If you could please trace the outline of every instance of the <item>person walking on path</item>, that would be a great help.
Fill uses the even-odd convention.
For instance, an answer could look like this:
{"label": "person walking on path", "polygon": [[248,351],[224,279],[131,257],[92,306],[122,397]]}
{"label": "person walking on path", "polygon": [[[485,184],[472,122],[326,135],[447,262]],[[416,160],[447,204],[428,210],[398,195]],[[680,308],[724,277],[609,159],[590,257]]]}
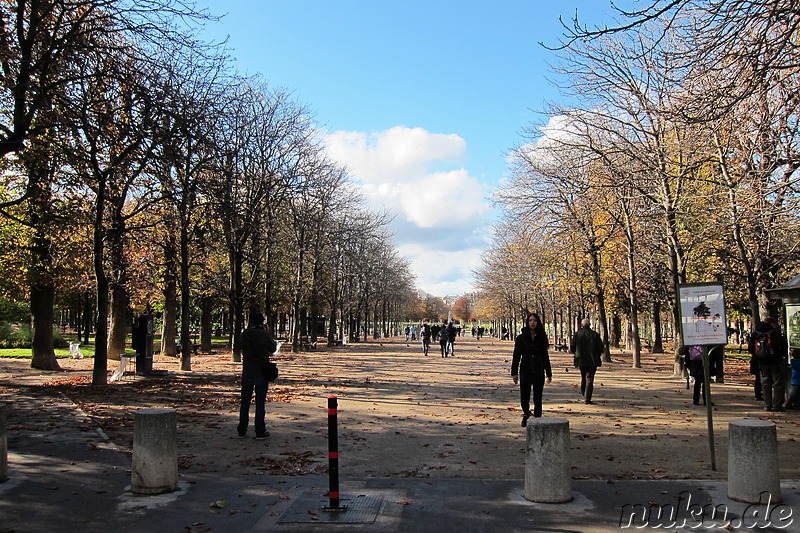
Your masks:
{"label": "person walking on path", "polygon": [[458,331],[451,321],[447,328],[447,336],[448,340],[447,349],[452,357],[454,357],[454,350],[455,342]]}
{"label": "person walking on path", "polygon": [[585,404],[593,404],[592,398],[594,379],[597,368],[602,365],[601,357],[604,350],[604,346],[599,334],[590,328],[590,319],[584,318],[581,323],[581,327],[575,334],[572,339],[570,346],[570,353],[574,354],[574,366],[579,368],[581,376],[581,394],[585,399]]}
{"label": "person walking on path", "polygon": [[449,335],[446,321],[445,323],[444,321],[439,332],[439,340],[442,358],[447,356],[448,341]]}
{"label": "person walking on path", "polygon": [[430,324],[424,323],[421,329],[421,338],[423,349],[424,356],[428,356],[429,351],[430,347],[432,334]]}
{"label": "person walking on path", "polygon": [[[758,360],[752,353],[749,363],[749,373],[754,376],[753,386],[754,392],[754,399],[757,401],[764,401],[760,373],[760,366]],[[748,345],[751,343],[748,341]]]}
{"label": "person walking on path", "polygon": [[785,389],[785,381],[787,362],[788,345],[786,340],[777,325],[777,321],[772,317],[766,317],[757,327],[748,344],[748,350],[758,362],[760,373],[763,397],[766,411],[784,411]]}
{"label": "person walking on path", "polygon": [[254,423],[256,439],[266,439],[269,435],[266,429],[265,416],[265,407],[268,384],[265,372],[265,366],[269,361],[270,355],[277,350],[277,345],[264,324],[264,317],[259,311],[251,311],[249,319],[249,327],[241,334],[242,360],[242,384],[240,406],[240,415],[237,430],[239,438],[244,438],[247,433],[251,400],[255,391],[255,418]]}
{"label": "person walking on path", "polygon": [[[542,416],[542,404],[543,388],[545,383],[550,384],[552,380],[552,371],[548,353],[548,340],[542,323],[537,314],[529,313],[526,319],[527,326],[522,328],[522,332],[515,340],[511,369],[511,373],[514,384],[520,383],[520,402],[523,413],[521,427],[526,427],[531,414],[537,418]],[[534,408],[532,414],[530,408],[531,393],[533,393]]]}
{"label": "person walking on path", "polygon": [[693,401],[693,405],[699,405],[700,397],[702,393],[703,400],[703,404],[706,405],[706,400],[704,384],[705,378],[705,373],[703,365],[703,360],[705,349],[703,346],[695,345],[684,347],[685,353],[685,362],[689,375],[694,378]]}

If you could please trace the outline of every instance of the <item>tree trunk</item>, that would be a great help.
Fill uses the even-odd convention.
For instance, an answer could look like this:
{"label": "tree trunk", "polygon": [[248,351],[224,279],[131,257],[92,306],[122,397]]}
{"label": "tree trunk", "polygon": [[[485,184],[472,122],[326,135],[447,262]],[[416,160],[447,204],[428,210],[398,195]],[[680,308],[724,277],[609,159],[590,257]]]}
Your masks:
{"label": "tree trunk", "polygon": [[84,335],[83,344],[88,345],[90,341],[91,328],[92,318],[91,320],[92,312],[92,308],[91,295],[88,291],[84,295],[84,307],[83,311],[84,331]]}
{"label": "tree trunk", "polygon": [[30,244],[30,262],[28,277],[30,291],[31,337],[31,367],[43,370],[61,370],[54,353],[53,332],[53,318],[55,295],[55,287],[51,275],[53,242],[48,234],[52,196],[47,175],[47,170],[36,165],[30,172],[31,184],[31,198],[29,202],[29,217],[33,233]]}
{"label": "tree trunk", "polygon": [[191,337],[191,321],[189,309],[182,305],[181,308],[181,326],[180,330],[181,346],[181,370],[186,371],[191,371],[192,340]]}
{"label": "tree trunk", "polygon": [[611,362],[609,347],[609,339],[608,324],[605,307],[604,292],[600,267],[599,252],[596,247],[592,246],[590,250],[590,255],[592,262],[593,279],[595,284],[596,296],[596,303],[598,311],[600,325],[602,330],[602,337],[605,349],[604,348],[603,362]]}
{"label": "tree trunk", "polygon": [[679,376],[683,374],[684,367],[682,354],[683,350],[682,335],[680,328],[680,321],[681,315],[679,301],[679,285],[685,282],[685,277],[683,255],[678,234],[678,225],[674,211],[668,206],[665,217],[667,238],[666,240],[669,248],[668,259],[668,266],[670,271],[674,298],[672,309],[674,327],[673,339],[674,343],[673,358],[673,374]]}
{"label": "tree trunk", "polygon": [[191,362],[192,349],[191,334],[191,293],[189,235],[186,222],[181,223],[180,256],[181,326],[181,345],[182,349],[181,360],[181,370],[186,371],[192,371]]}
{"label": "tree trunk", "polygon": [[111,265],[112,278],[110,282],[111,314],[107,353],[108,359],[119,360],[120,355],[125,353],[129,322],[129,296],[127,290],[127,262],[125,254],[123,237],[125,233],[125,224],[120,214],[116,214],[113,223],[112,231],[108,233],[109,251],[109,261]]}
{"label": "tree trunk", "polygon": [[200,299],[200,309],[201,313],[200,322],[200,350],[204,353],[210,353],[212,349],[212,338],[213,300],[208,297]]}
{"label": "tree trunk", "polygon": [[620,348],[622,335],[622,329],[621,320],[618,314],[615,312],[612,316],[612,327],[611,329],[612,333],[610,341],[610,345],[616,348]]}
{"label": "tree trunk", "polygon": [[161,356],[177,357],[176,339],[177,335],[177,294],[176,249],[174,233],[169,233],[164,238],[163,244],[164,260],[164,284],[162,293],[164,301],[164,306],[162,316],[162,333],[160,350]]}
{"label": "tree trunk", "polygon": [[230,302],[232,317],[232,329],[231,333],[232,345],[232,362],[241,362],[241,352],[240,339],[241,333],[244,328],[243,317],[244,298],[243,293],[243,277],[242,273],[243,263],[242,253],[238,251],[231,253],[231,264],[232,274]]}
{"label": "tree trunk", "polygon": [[112,286],[111,299],[111,309],[110,332],[109,332],[107,353],[109,359],[119,360],[121,354],[125,354],[129,323],[128,318],[129,300],[126,288],[116,283]]}
{"label": "tree trunk", "polygon": [[630,316],[631,345],[628,347],[632,349],[632,368],[641,368],[641,341],[639,323],[638,307],[639,303],[638,298],[637,277],[636,273],[634,241],[632,235],[632,231],[628,220],[626,220],[626,231],[628,234],[628,251],[627,255],[628,267],[628,288],[630,307],[631,307]]}
{"label": "tree trunk", "polygon": [[92,386],[107,385],[107,347],[108,333],[107,329],[108,305],[108,281],[104,268],[104,239],[103,214],[105,202],[105,183],[101,178],[98,188],[98,196],[96,202],[93,241],[93,260],[96,283],[97,298],[95,330],[95,354],[93,363]]}
{"label": "tree trunk", "polygon": [[61,370],[54,352],[53,335],[53,321],[52,317],[55,297],[55,290],[52,284],[36,283],[31,286],[30,300],[32,321],[32,352],[31,367],[43,370]]}
{"label": "tree trunk", "polygon": [[660,311],[661,308],[659,302],[654,300],[652,303],[652,319],[653,339],[651,353],[664,353],[663,346],[663,340],[661,331],[662,329]]}
{"label": "tree trunk", "polygon": [[164,306],[162,318],[161,356],[177,357],[176,339],[177,333],[177,292],[176,283],[174,277],[168,276],[167,277],[163,292],[164,300]]}

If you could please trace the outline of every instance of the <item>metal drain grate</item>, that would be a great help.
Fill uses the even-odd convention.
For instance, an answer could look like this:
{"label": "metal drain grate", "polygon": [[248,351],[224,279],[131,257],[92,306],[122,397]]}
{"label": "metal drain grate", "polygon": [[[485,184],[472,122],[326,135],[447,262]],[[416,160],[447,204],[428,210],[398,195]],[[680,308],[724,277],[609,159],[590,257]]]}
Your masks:
{"label": "metal drain grate", "polygon": [[293,523],[327,523],[350,524],[373,524],[376,520],[383,503],[384,498],[383,494],[361,494],[354,496],[348,496],[340,497],[340,510],[326,510],[330,503],[328,498],[312,493],[307,493],[298,498],[281,517],[277,522],[282,524]]}

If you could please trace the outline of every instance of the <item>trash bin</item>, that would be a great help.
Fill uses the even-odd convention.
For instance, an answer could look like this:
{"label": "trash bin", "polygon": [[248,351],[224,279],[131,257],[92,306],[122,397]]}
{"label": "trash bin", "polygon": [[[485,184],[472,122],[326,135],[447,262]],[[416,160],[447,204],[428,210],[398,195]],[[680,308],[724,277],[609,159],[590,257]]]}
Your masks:
{"label": "trash bin", "polygon": [[134,327],[132,333],[132,346],[136,353],[136,373],[140,375],[146,375],[152,373],[153,363],[153,351],[154,325],[153,314],[144,314],[139,317],[137,326]]}

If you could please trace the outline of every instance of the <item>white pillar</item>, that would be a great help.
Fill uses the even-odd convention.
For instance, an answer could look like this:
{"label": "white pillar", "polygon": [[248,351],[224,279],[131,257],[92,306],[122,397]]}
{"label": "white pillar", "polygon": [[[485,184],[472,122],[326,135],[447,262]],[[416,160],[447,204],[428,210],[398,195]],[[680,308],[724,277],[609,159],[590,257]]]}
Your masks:
{"label": "white pillar", "polygon": [[528,500],[543,503],[563,503],[572,501],[571,478],[571,468],[569,434],[569,423],[567,419],[559,418],[532,418],[528,421],[526,440],[525,487],[524,497]]}
{"label": "white pillar", "polygon": [[733,500],[752,504],[765,503],[771,497],[772,504],[782,502],[778,457],[777,431],[774,423],[761,420],[741,419],[729,422],[728,485],[728,497]]}
{"label": "white pillar", "polygon": [[138,410],[134,416],[134,430],[131,487],[133,493],[145,495],[161,494],[177,490],[177,419],[175,409],[153,408]]}

